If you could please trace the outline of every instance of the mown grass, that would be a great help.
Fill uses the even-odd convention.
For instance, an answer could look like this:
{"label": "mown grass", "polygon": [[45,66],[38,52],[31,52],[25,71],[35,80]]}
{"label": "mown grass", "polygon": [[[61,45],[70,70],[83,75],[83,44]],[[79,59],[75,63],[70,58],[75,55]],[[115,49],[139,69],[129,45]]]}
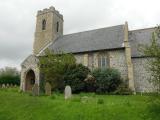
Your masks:
{"label": "mown grass", "polygon": [[36,97],[29,95],[31,94],[23,93],[19,93],[17,88],[11,89],[0,89],[0,120],[155,120],[155,117],[151,115],[149,116],[148,116],[150,111],[147,109],[149,109],[148,105],[150,100],[151,100],[152,96],[145,96],[135,95],[125,96],[105,95],[85,94],[73,95],[73,98],[69,100],[64,100],[64,96],[61,94],[57,94],[55,93],[51,96],[42,96]]}

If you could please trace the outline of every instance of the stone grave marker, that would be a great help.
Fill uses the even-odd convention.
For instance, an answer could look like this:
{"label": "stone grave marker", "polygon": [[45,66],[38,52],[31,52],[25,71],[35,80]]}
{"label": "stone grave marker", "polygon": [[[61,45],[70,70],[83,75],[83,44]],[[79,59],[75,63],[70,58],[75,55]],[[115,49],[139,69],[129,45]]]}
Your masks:
{"label": "stone grave marker", "polygon": [[72,94],[72,91],[70,86],[68,84],[65,88],[65,92],[64,90],[65,94],[65,100],[71,98]]}
{"label": "stone grave marker", "polygon": [[2,84],[2,88],[5,88],[6,87],[5,84]]}
{"label": "stone grave marker", "polygon": [[88,96],[85,96],[81,97],[81,102],[84,103],[88,103],[89,101],[89,97]]}
{"label": "stone grave marker", "polygon": [[32,90],[32,95],[34,96],[38,96],[39,94],[39,88],[38,84],[34,84]]}
{"label": "stone grave marker", "polygon": [[50,96],[51,94],[51,87],[50,83],[47,82],[45,85],[45,94]]}
{"label": "stone grave marker", "polygon": [[11,89],[13,86],[13,84],[10,84]]}
{"label": "stone grave marker", "polygon": [[9,88],[9,84],[7,83],[6,87]]}

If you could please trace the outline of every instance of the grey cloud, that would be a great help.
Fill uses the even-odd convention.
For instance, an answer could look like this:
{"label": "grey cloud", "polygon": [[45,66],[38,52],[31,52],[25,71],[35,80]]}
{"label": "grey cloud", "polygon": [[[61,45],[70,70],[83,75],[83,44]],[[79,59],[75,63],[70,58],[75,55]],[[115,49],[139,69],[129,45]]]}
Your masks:
{"label": "grey cloud", "polygon": [[[130,29],[134,29],[147,27],[154,26],[160,23],[160,18],[159,13],[160,15],[159,6],[159,0],[140,0],[142,1],[136,0],[132,1],[126,0],[116,1],[118,0],[56,0],[58,1],[52,0],[1,0],[0,5],[1,10],[0,11],[1,19],[0,17],[0,64],[4,64],[1,61],[8,61],[8,64],[11,63],[18,65],[20,65],[20,62],[24,60],[25,57],[32,53],[32,49],[34,37],[36,14],[37,10],[52,6],[53,6],[58,10],[64,15],[64,34],[72,33],[87,30],[116,25],[119,24],[123,24],[127,20],[129,24]],[[145,6],[144,4],[145,1]]]}

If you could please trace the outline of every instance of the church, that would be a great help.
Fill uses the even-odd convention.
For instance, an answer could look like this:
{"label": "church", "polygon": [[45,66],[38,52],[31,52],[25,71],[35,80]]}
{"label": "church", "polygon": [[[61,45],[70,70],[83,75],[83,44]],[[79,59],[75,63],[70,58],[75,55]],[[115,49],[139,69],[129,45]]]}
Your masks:
{"label": "church", "polygon": [[38,68],[39,56],[43,56],[43,51],[48,48],[58,55],[62,51],[65,53],[72,53],[75,57],[77,63],[81,63],[86,66],[92,70],[96,68],[108,67],[118,69],[120,72],[123,79],[128,81],[128,87],[132,90],[136,92],[152,92],[156,89],[153,84],[149,82],[150,74],[146,69],[145,65],[147,61],[147,57],[142,54],[138,51],[139,44],[148,44],[151,39],[152,32],[154,32],[154,28],[141,29],[129,31],[128,27],[128,23],[126,21],[124,24],[103,28],[87,31],[65,35],[63,35],[63,21],[64,23],[63,15],[58,12],[55,8],[51,6],[51,7],[46,9],[40,10],[37,13],[36,25],[34,41],[33,48],[33,53],[26,58],[21,64],[21,82],[20,89],[24,91],[28,91],[32,90],[33,85],[36,84],[40,85],[41,79],[42,79],[40,71]]}

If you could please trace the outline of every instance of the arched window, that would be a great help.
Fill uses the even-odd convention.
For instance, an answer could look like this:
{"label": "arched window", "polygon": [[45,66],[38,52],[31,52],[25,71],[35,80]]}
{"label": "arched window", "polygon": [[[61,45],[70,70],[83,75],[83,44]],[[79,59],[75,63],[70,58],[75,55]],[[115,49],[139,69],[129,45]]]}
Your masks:
{"label": "arched window", "polygon": [[42,22],[42,30],[45,30],[46,28],[46,22],[45,18]]}
{"label": "arched window", "polygon": [[56,23],[56,29],[58,33],[59,30],[59,22]]}

